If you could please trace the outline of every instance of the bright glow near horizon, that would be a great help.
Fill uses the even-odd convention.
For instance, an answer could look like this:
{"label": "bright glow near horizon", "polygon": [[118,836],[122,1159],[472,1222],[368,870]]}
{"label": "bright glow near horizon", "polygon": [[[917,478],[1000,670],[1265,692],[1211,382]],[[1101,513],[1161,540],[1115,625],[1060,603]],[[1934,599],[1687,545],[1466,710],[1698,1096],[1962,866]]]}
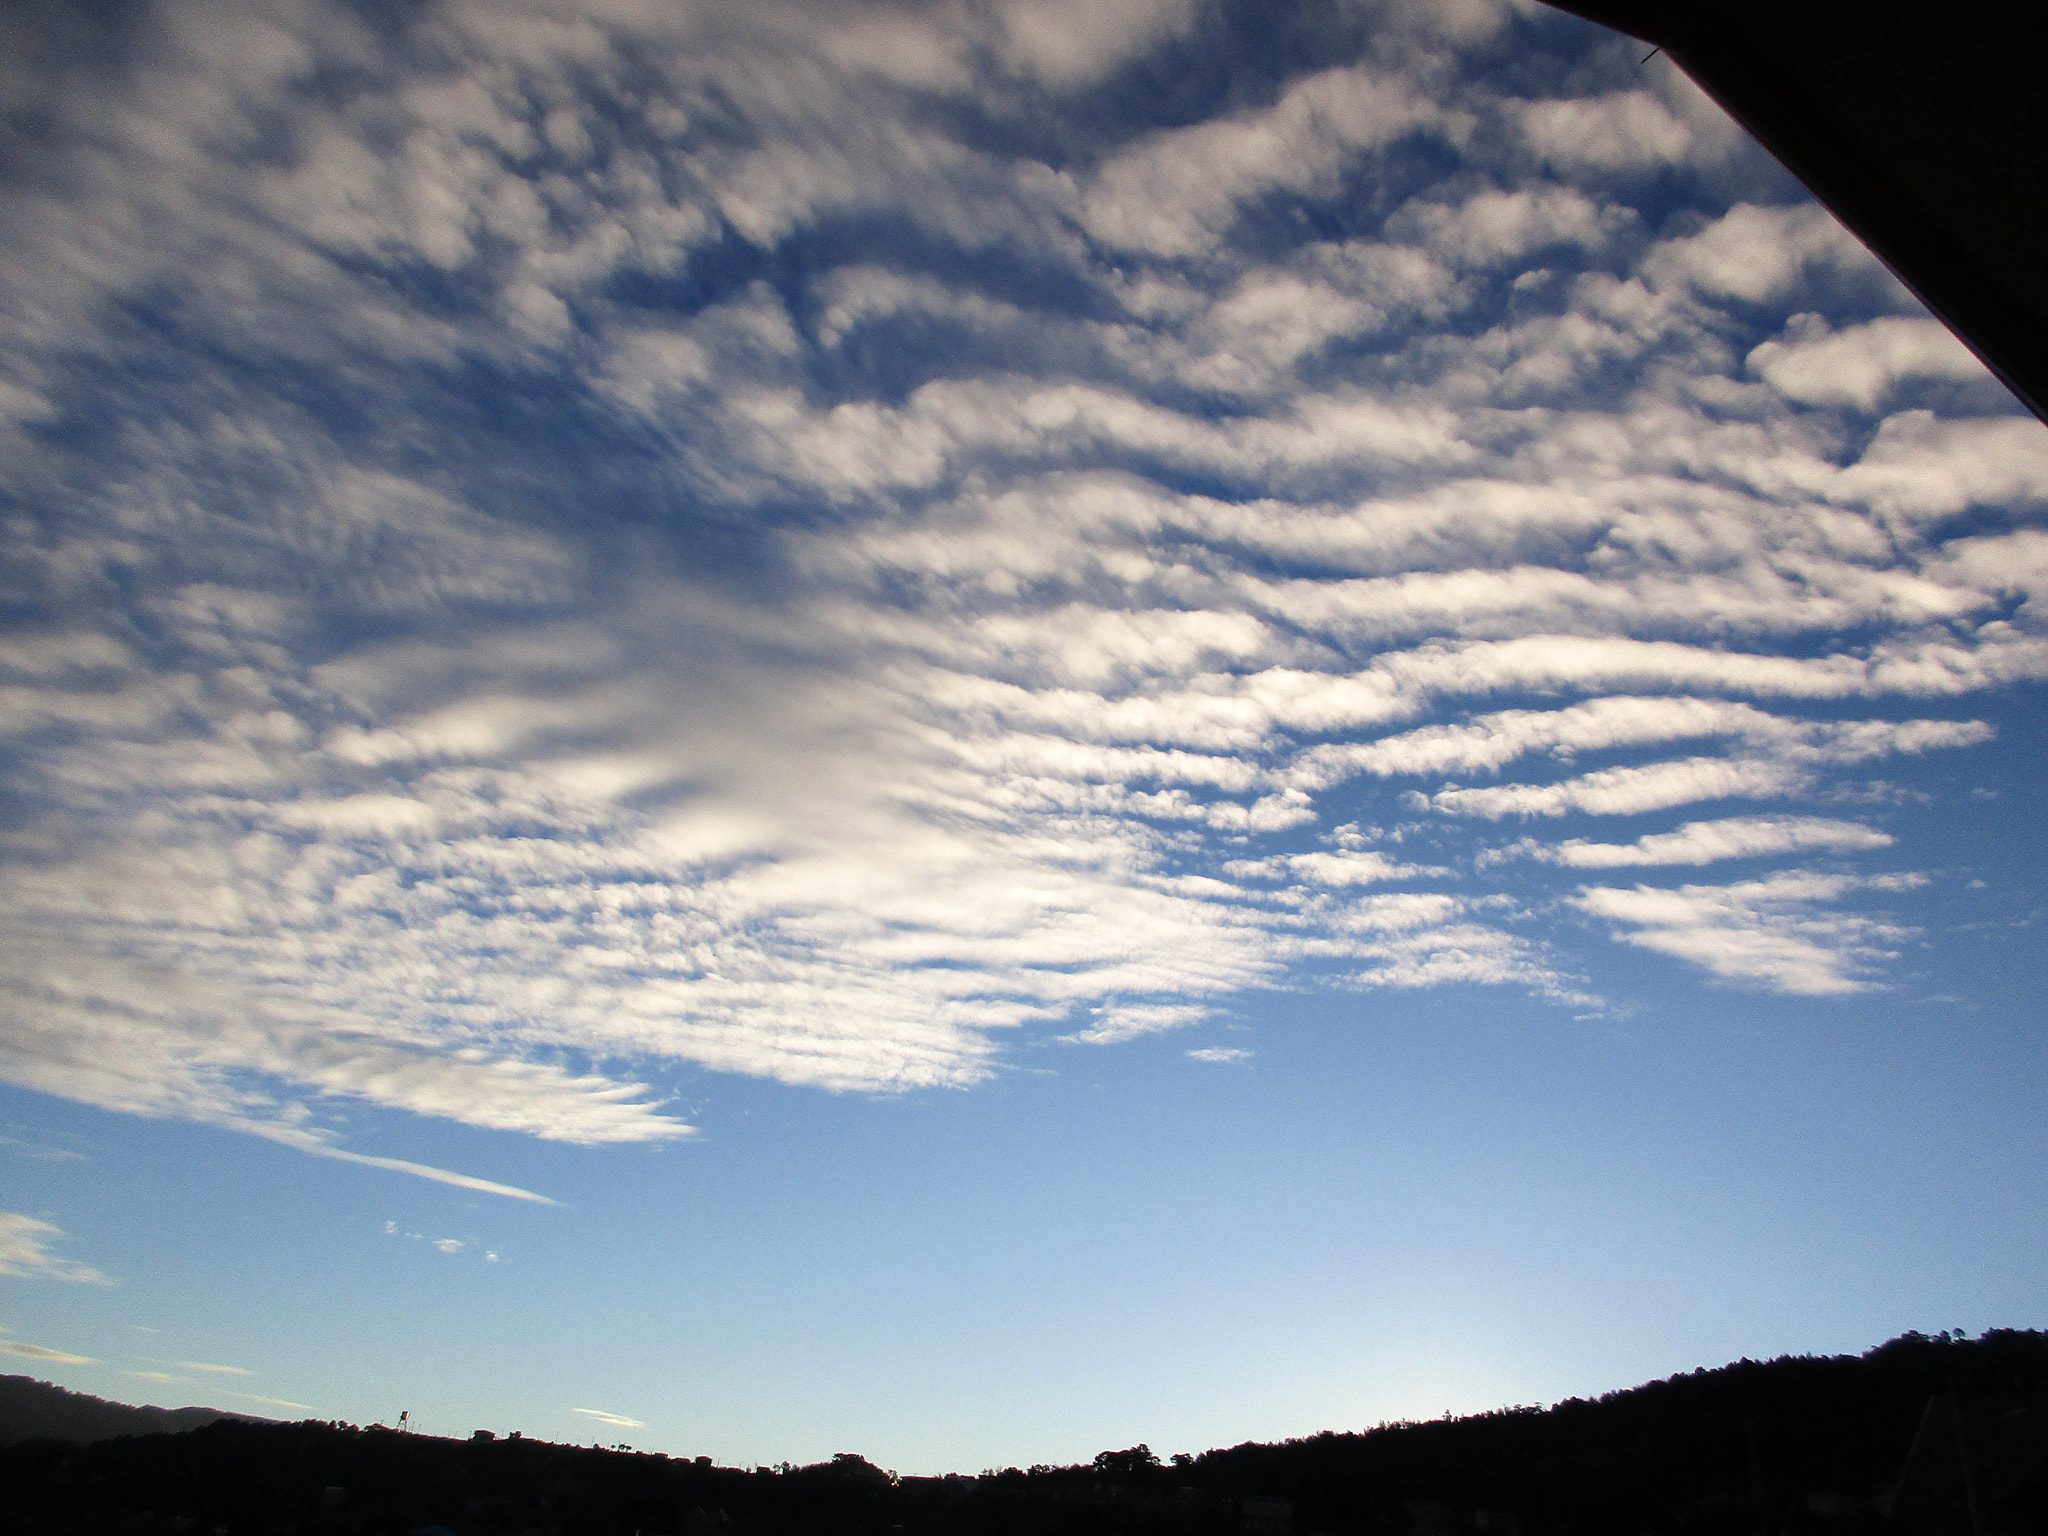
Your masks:
{"label": "bright glow near horizon", "polygon": [[0,636],[0,1364],[114,1398],[612,1441],[747,1464],[858,1451],[905,1472],[1075,1460],[1141,1440],[1165,1452],[1595,1392],[1734,1356],[1862,1349],[1904,1329],[2040,1325],[2043,839],[2036,810],[2048,644],[2048,435],[1847,235],[1661,57],[1532,3],[748,4],[166,2],[5,22],[0,381],[7,629]]}

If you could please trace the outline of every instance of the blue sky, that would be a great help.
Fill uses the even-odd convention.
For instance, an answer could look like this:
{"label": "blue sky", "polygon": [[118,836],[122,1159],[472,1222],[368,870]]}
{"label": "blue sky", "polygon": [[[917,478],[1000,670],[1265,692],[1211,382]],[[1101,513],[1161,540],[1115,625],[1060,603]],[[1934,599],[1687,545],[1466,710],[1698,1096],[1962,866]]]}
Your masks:
{"label": "blue sky", "polygon": [[113,1397],[625,1442],[744,1464],[858,1451],[905,1472],[1072,1460],[1143,1439],[1162,1452],[1588,1393],[1746,1354],[1859,1349],[1903,1330],[2041,1323],[2041,762],[2048,437],[1885,271],[1661,57],[1534,3],[464,4],[152,4],[6,21],[0,743],[0,1351],[7,1366]]}

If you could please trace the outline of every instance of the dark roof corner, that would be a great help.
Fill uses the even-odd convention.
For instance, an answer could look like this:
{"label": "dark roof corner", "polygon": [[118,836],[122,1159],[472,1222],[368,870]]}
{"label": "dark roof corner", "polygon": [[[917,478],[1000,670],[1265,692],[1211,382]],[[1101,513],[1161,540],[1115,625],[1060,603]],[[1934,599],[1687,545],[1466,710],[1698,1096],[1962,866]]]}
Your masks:
{"label": "dark roof corner", "polygon": [[2048,16],[1976,4],[1856,4],[1785,0],[1566,0],[1559,8],[1655,44],[1722,105],[1849,227],[2036,415],[2048,422],[2048,294],[2044,294],[2043,259],[2048,237],[2048,93],[2040,79]]}

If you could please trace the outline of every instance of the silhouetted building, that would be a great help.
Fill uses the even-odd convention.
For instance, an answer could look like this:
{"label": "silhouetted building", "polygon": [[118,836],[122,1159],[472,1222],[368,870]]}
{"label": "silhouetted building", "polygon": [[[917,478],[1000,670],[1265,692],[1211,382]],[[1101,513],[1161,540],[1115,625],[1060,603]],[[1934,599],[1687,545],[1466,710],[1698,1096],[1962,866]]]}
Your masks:
{"label": "silhouetted building", "polygon": [[1240,1507],[1241,1529],[1245,1536],[1291,1536],[1293,1525],[1293,1508],[1291,1502],[1285,1499],[1272,1497],[1252,1497],[1243,1500]]}

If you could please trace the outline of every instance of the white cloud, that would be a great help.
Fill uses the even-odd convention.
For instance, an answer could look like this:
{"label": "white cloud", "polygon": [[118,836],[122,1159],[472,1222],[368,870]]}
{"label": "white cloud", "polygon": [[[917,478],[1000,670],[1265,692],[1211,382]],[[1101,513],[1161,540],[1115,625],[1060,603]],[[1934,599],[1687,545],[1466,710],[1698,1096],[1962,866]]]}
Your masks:
{"label": "white cloud", "polygon": [[1687,885],[1676,889],[1589,887],[1572,900],[1582,911],[1615,924],[1617,939],[1693,962],[1721,980],[1770,990],[1809,996],[1843,995],[1871,989],[1870,970],[1896,953],[1896,946],[1911,936],[1911,930],[1880,919],[1825,910],[1823,906],[1857,890],[1904,891],[1920,877],[1902,876],[1861,879],[1794,870],[1726,886]]}
{"label": "white cloud", "polygon": [[1816,204],[1770,207],[1741,203],[1699,232],[1658,243],[1643,260],[1644,275],[1655,288],[1675,289],[1688,284],[1703,294],[1760,304],[1785,295],[1807,274],[1818,268],[1875,271],[1875,260],[1833,217]]}
{"label": "white cloud", "polygon": [[1841,472],[1828,490],[1829,498],[1851,505],[1867,505],[1889,518],[1922,521],[1957,514],[1974,505],[2040,505],[2048,500],[2048,430],[2036,421],[2014,417],[1943,419],[1925,408],[1898,412],[1886,418],[1857,462]]}
{"label": "white cloud", "polygon": [[646,1427],[645,1422],[630,1417],[609,1412],[584,1408],[571,1410],[611,1427],[626,1428],[635,1428]]}
{"label": "white cloud", "polygon": [[254,1376],[256,1372],[243,1368],[213,1363],[190,1361],[177,1361],[179,1369],[201,1372],[208,1374],[244,1377]]}
{"label": "white cloud", "polygon": [[[659,1139],[688,1133],[635,1102],[637,1087],[469,1051],[451,1056],[361,1031],[328,1014],[338,1000],[323,999],[317,987],[289,1004],[302,1013],[297,1023],[264,1018],[263,1004],[231,985],[169,976],[102,957],[92,969],[64,973],[57,955],[23,948],[14,960],[30,991],[0,1013],[11,1027],[0,1043],[0,1061],[17,1082],[113,1108],[175,1112],[245,1130],[305,1151],[494,1194],[547,1203],[532,1192],[402,1159],[374,1157],[334,1145],[330,1129],[308,1119],[302,1105],[233,1085],[237,1071],[271,1071],[329,1097],[356,1098],[583,1142]],[[101,931],[131,925],[186,926],[132,895],[118,907],[98,906]],[[232,936],[205,916],[191,925],[217,945]],[[75,909],[82,934],[93,929],[92,893]],[[268,965],[285,958],[273,943]]]}
{"label": "white cloud", "polygon": [[13,1137],[0,1136],[0,1145],[8,1148],[35,1161],[58,1162],[86,1161],[86,1155],[70,1148],[53,1147],[39,1142],[32,1142]]}
{"label": "white cloud", "polygon": [[51,1244],[66,1235],[61,1229],[52,1224],[21,1213],[0,1212],[0,1276],[35,1279],[52,1279],[77,1283],[106,1285],[114,1282],[93,1267],[60,1258],[49,1251]]}
{"label": "white cloud", "polygon": [[1646,834],[1631,843],[1613,844],[1574,838],[1549,847],[1526,840],[1492,855],[1493,859],[1525,857],[1575,868],[1613,868],[1701,864],[1732,858],[1749,858],[1812,849],[1846,853],[1889,847],[1896,841],[1891,835],[1859,823],[1803,816],[1759,816],[1687,823],[1672,832]]}
{"label": "white cloud", "polygon": [[1506,817],[1555,817],[1573,813],[1597,815],[1634,815],[1712,799],[1780,797],[1804,788],[1812,782],[1810,774],[1793,765],[1765,760],[1697,757],[1641,767],[1600,770],[1553,784],[1516,784],[1484,788],[1448,788],[1419,799],[1430,808],[1447,814],[1496,820]]}
{"label": "white cloud", "polygon": [[1885,316],[1835,332],[1819,314],[1795,315],[1785,330],[1785,339],[1762,342],[1748,354],[1747,366],[1788,398],[1819,405],[1851,405],[1866,412],[1874,410],[1898,381],[1913,376],[1982,381],[1988,370],[1943,326],[1932,318]]}
{"label": "white cloud", "polygon": [[1519,106],[1520,125],[1536,152],[1552,163],[1566,168],[1593,167],[1605,170],[1683,161],[1695,143],[1695,134],[1648,90],[1639,89],[1596,97],[1531,101]]}
{"label": "white cloud", "polygon": [[295,1401],[255,1394],[237,1392],[231,1394],[244,1400],[263,1404],[268,1406],[308,1412],[313,1412],[313,1405]]}
{"label": "white cloud", "polygon": [[1425,875],[1439,875],[1446,872],[1439,868],[1400,863],[1375,850],[1343,850],[1284,856],[1281,862],[1296,877],[1315,885],[1338,887],[1370,884]]}
{"label": "white cloud", "polygon": [[1254,1054],[1251,1050],[1237,1048],[1210,1047],[1191,1050],[1185,1053],[1190,1059],[1207,1063],[1230,1064],[1240,1063],[1250,1059]]}
{"label": "white cloud", "polygon": [[1429,988],[1452,985],[1519,986],[1559,1002],[1578,1004],[1594,1002],[1573,978],[1559,971],[1537,945],[1504,931],[1473,922],[1451,922],[1436,926],[1401,927],[1351,946],[1351,952],[1366,963],[1348,976],[1348,984],[1362,988]]}
{"label": "white cloud", "polygon": [[74,1365],[99,1363],[92,1358],[0,1336],[0,1353],[44,1364],[61,1364]]}
{"label": "white cloud", "polygon": [[1525,258],[1531,251],[1558,244],[1598,251],[1633,220],[1614,204],[1603,206],[1570,188],[1542,187],[1503,191],[1487,188],[1454,205],[1423,202],[1409,203],[1390,223],[1390,232],[1457,266],[1490,266]]}
{"label": "white cloud", "polygon": [[1090,232],[1104,242],[1167,256],[1190,256],[1213,246],[1243,203],[1270,191],[1308,192],[1330,184],[1348,159],[1422,125],[1455,128],[1455,121],[1405,82],[1364,69],[1343,68],[1320,73],[1296,84],[1270,108],[1246,116],[1167,131],[1121,154],[1101,167],[1085,193],[1085,218]]}
{"label": "white cloud", "polygon": [[1557,710],[1513,710],[1479,716],[1467,723],[1434,725],[1364,743],[1319,747],[1304,755],[1302,773],[1321,779],[1359,772],[1382,776],[1494,771],[1527,754],[1541,751],[1564,755],[1710,736],[1760,737],[1795,732],[1799,727],[1745,704],[1693,698],[1621,697],[1602,698]]}
{"label": "white cloud", "polygon": [[1196,0],[1128,0],[1116,5],[1103,5],[1091,0],[1014,0],[996,10],[999,57],[1011,68],[1055,86],[1071,87],[1095,80],[1142,51],[1189,28],[1196,11]]}
{"label": "white cloud", "polygon": [[1145,1035],[1186,1027],[1204,1021],[1209,1011],[1199,1005],[1111,1003],[1091,1010],[1092,1023],[1089,1028],[1065,1038],[1081,1043],[1114,1044]]}
{"label": "white cloud", "polygon": [[[1984,721],[1903,721],[1794,722],[1737,706],[1723,710],[1628,711],[1616,721],[1596,709],[1581,717],[1598,723],[1579,738],[1603,746],[1654,738],[1657,731],[1687,734],[1712,728],[1739,732],[1770,751],[1768,756],[1698,757],[1643,766],[1603,769],[1551,784],[1514,784],[1482,788],[1450,787],[1416,800],[1446,814],[1499,819],[1506,816],[1629,815],[1718,798],[1775,798],[1797,793],[1812,783],[1817,765],[1854,763],[1882,756],[1978,744],[1993,734]],[[1572,745],[1574,740],[1540,718],[1489,721],[1441,732],[1415,752],[1392,755],[1393,762],[1460,754],[1483,763],[1489,754],[1516,755],[1533,745]]]}

